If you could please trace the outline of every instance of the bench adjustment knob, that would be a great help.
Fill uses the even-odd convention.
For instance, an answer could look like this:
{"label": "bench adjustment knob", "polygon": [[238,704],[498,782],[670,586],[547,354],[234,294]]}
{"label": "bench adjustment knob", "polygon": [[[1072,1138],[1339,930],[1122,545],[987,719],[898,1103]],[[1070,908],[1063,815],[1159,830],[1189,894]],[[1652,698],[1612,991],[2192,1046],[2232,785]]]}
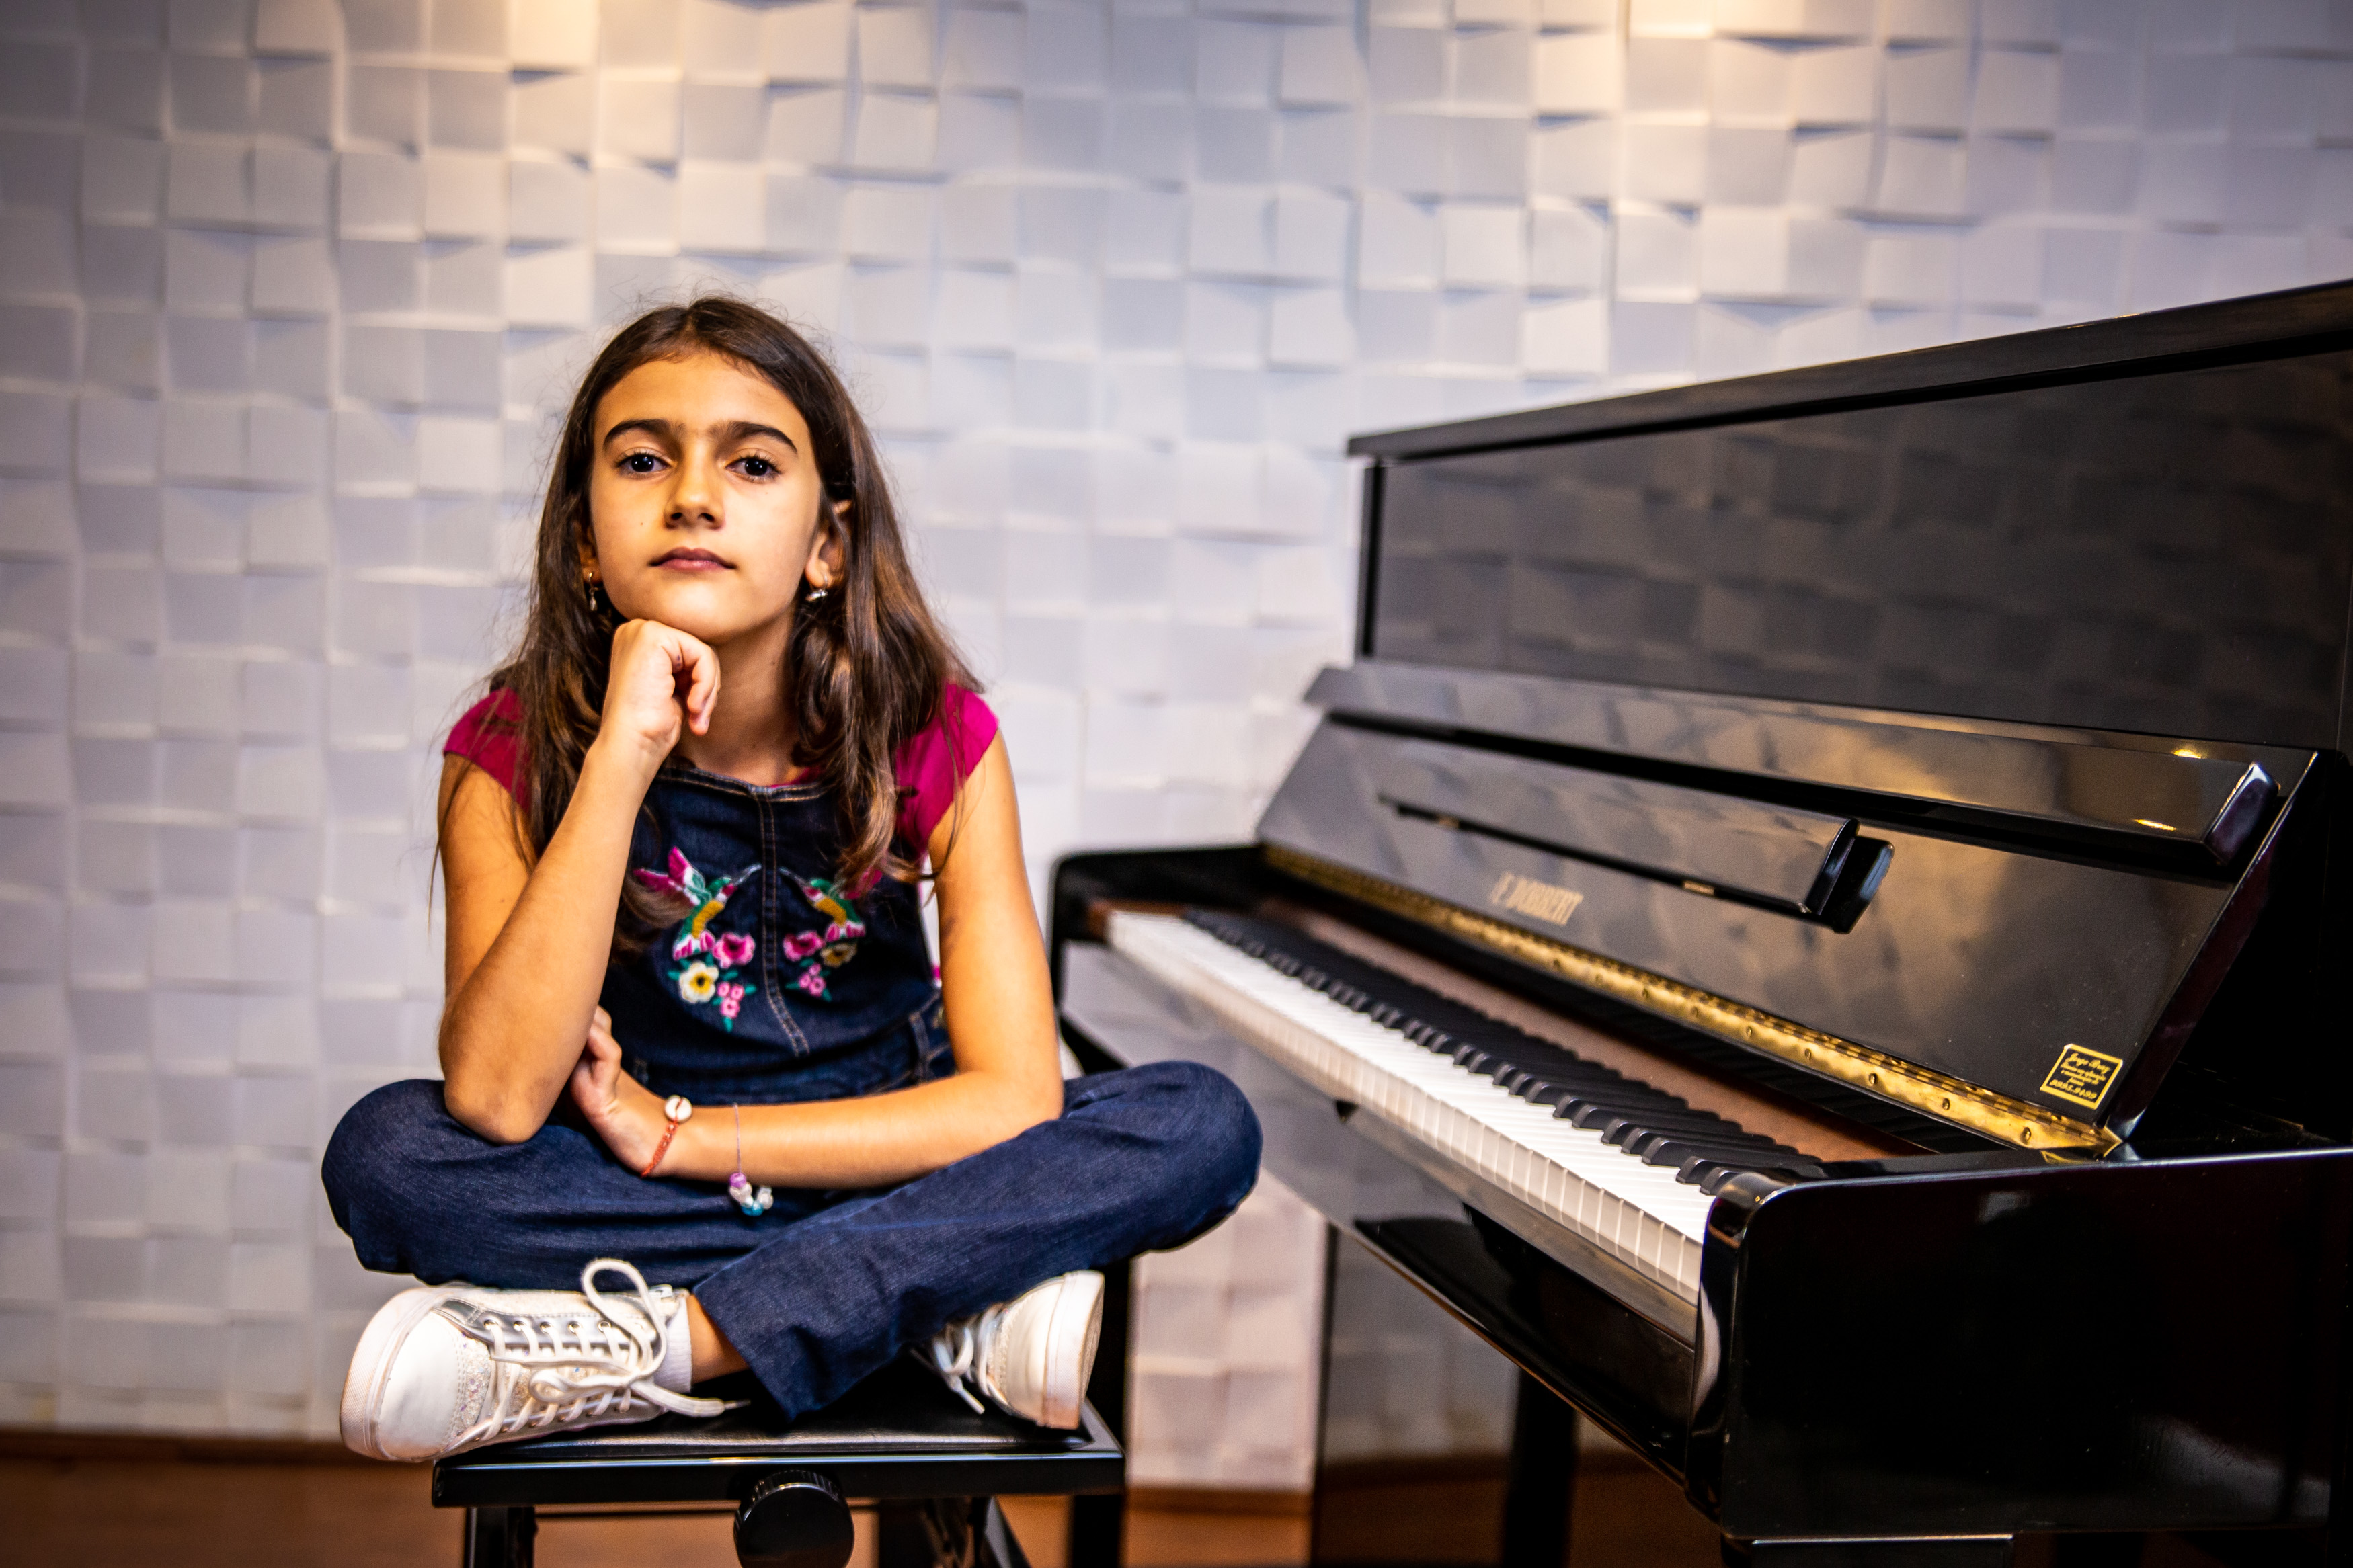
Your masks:
{"label": "bench adjustment knob", "polygon": [[850,1510],[833,1483],[822,1475],[804,1470],[782,1469],[765,1476],[737,1510],[733,1532],[742,1568],[844,1568],[851,1556],[854,1535]]}

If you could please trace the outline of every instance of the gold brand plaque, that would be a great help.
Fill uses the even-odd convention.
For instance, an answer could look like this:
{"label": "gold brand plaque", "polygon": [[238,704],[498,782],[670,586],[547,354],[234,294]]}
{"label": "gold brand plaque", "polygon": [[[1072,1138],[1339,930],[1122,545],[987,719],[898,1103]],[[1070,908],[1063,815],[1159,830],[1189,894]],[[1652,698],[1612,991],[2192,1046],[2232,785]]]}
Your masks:
{"label": "gold brand plaque", "polygon": [[1581,893],[1506,871],[1502,873],[1490,893],[1488,901],[1496,906],[1557,925],[1565,924],[1583,900]]}
{"label": "gold brand plaque", "polygon": [[2063,1049],[2042,1087],[2042,1091],[2093,1110],[2098,1107],[2123,1065],[2121,1058],[2070,1044]]}

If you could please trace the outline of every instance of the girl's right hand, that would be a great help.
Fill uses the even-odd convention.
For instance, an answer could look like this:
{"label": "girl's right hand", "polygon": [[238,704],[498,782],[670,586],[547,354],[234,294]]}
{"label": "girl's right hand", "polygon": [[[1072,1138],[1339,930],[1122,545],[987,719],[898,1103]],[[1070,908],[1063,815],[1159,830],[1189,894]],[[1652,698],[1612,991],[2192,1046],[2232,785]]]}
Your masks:
{"label": "girl's right hand", "polygon": [[598,740],[628,749],[649,767],[658,767],[681,736],[681,724],[699,735],[707,732],[720,686],[721,669],[714,651],[701,640],[659,622],[632,619],[616,630]]}
{"label": "girl's right hand", "polygon": [[595,1011],[583,1053],[571,1074],[568,1089],[586,1120],[619,1161],[633,1172],[640,1172],[661,1148],[660,1140],[666,1123],[665,1102],[624,1070],[622,1051],[611,1032],[611,1017],[600,1005]]}

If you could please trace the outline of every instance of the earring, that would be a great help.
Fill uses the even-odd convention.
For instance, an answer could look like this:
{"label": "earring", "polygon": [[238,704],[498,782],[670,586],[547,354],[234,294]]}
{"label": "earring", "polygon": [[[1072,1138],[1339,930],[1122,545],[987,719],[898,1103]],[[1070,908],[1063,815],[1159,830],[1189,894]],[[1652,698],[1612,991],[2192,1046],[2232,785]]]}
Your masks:
{"label": "earring", "polygon": [[594,577],[586,578],[585,588],[587,606],[591,614],[596,613],[600,607],[598,603],[600,585],[599,580]]}
{"label": "earring", "polygon": [[806,595],[807,602],[813,603],[824,599],[829,591],[823,587],[812,587]]}

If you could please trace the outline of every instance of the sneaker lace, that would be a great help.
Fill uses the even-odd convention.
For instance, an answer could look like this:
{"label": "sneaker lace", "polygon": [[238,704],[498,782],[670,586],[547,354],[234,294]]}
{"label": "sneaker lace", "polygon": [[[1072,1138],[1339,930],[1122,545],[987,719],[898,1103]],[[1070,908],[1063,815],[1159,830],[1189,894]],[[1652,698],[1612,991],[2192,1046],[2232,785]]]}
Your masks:
{"label": "sneaker lace", "polygon": [[930,1349],[932,1368],[952,1390],[976,1413],[986,1414],[986,1408],[975,1392],[980,1388],[979,1355],[982,1342],[992,1336],[1008,1304],[997,1303],[974,1316],[951,1321],[932,1339]]}
{"label": "sneaker lace", "polygon": [[[474,1444],[624,1411],[639,1402],[695,1418],[716,1415],[743,1403],[692,1397],[659,1386],[652,1380],[666,1360],[670,1330],[640,1270],[623,1260],[601,1258],[589,1263],[582,1274],[582,1293],[596,1316],[529,1318],[486,1316],[472,1330],[484,1339],[493,1381],[483,1417],[457,1436],[457,1446]],[[644,1324],[621,1313],[595,1283],[597,1275],[614,1271],[627,1277]]]}

